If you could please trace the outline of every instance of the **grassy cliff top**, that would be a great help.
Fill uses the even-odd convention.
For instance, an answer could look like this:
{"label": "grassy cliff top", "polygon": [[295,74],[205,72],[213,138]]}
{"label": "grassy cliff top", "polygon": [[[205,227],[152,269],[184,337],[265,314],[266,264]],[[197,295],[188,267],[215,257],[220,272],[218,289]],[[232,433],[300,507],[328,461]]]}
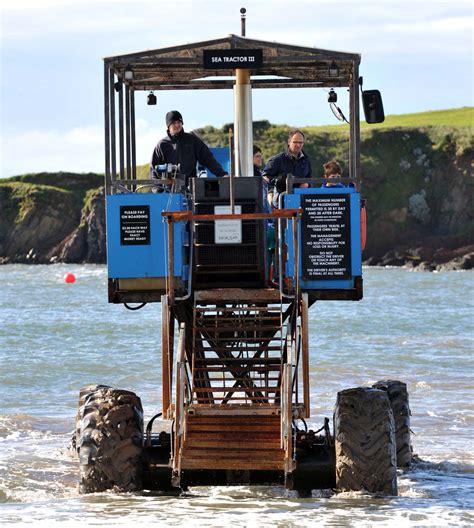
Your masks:
{"label": "grassy cliff top", "polygon": [[[363,119],[363,113],[361,117],[361,129],[368,130],[375,128],[413,128],[436,127],[465,128],[470,128],[471,132],[474,125],[474,107],[463,107],[459,108],[397,115],[386,115],[384,123],[374,124],[367,124]],[[328,125],[309,127],[304,128],[312,133],[337,130],[348,131],[350,125],[344,124],[337,124],[333,125]]]}
{"label": "grassy cliff top", "polygon": [[[458,128],[463,127],[468,127],[472,128],[474,124],[474,107],[461,107],[461,108],[423,112],[417,113],[397,115],[390,115],[386,117],[385,122],[375,126],[380,127],[410,127],[445,126]],[[363,122],[362,128],[369,128],[374,126]]]}
{"label": "grassy cliff top", "polygon": [[61,171],[59,172],[48,172],[32,173],[0,179],[0,183],[14,182],[28,184],[33,184],[85,191],[93,187],[98,187],[103,184],[103,175],[95,173],[74,173]]}

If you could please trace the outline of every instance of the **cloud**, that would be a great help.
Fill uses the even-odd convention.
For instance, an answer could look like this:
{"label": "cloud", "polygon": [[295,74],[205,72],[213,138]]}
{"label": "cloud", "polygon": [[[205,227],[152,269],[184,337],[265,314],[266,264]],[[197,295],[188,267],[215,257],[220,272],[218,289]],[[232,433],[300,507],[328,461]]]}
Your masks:
{"label": "cloud", "polygon": [[[247,10],[247,36],[263,40],[297,44],[380,56],[387,53],[399,55],[407,54],[408,60],[417,60],[422,53],[431,52],[440,53],[444,59],[454,52],[469,59],[472,45],[472,6],[468,0],[453,0],[449,2],[438,0],[378,0],[354,2],[349,1],[309,0],[300,1],[294,14],[295,23],[288,23],[287,0],[254,0]],[[93,50],[104,56],[222,37],[229,33],[240,33],[240,0],[228,0],[224,5],[218,0],[159,2],[148,0],[3,0],[2,40],[12,46],[28,50],[40,38],[44,47],[56,50],[59,41],[69,42],[70,46]]]}
{"label": "cloud", "polygon": [[81,128],[74,128],[63,133],[57,130],[34,130],[2,137],[2,169],[1,178],[31,172],[54,171],[62,171],[85,172],[92,171],[103,172],[104,162],[104,134],[102,128],[97,126],[92,126]]}
{"label": "cloud", "polygon": [[[2,167],[0,178],[4,178],[27,173],[64,171],[77,172],[104,172],[104,131],[102,126],[94,125],[85,127],[76,127],[63,132],[56,130],[33,130],[23,133],[11,134],[7,137],[0,138],[2,146]],[[159,126],[153,125],[143,118],[136,118],[136,149],[137,165],[149,163],[154,148],[159,139],[166,135],[166,125]],[[205,124],[186,120],[186,130],[190,131],[200,127]]]}
{"label": "cloud", "polygon": [[[176,0],[169,2],[154,0],[1,0],[2,93],[2,176],[41,170],[103,171],[103,129],[97,123],[103,117],[102,102],[103,93],[101,57],[222,37],[230,33],[240,34],[240,0]],[[383,90],[387,113],[402,113],[472,104],[472,6],[470,0],[359,0],[300,0],[289,10],[288,0],[252,0],[247,7],[247,34],[249,38],[360,53],[362,57],[361,73],[369,86]],[[137,122],[137,163],[146,163],[156,142],[164,133],[163,116],[170,108],[178,108],[185,116],[187,130],[211,124],[220,126],[233,120],[233,99],[231,90],[213,90],[199,93],[164,91],[158,93],[158,107],[145,107],[143,94],[137,96],[136,116],[145,120]],[[254,97],[254,118],[300,126],[332,122],[323,93],[264,90],[256,90]]]}
{"label": "cloud", "polygon": [[143,0],[2,0],[2,10],[7,11],[43,10],[44,9],[63,7],[72,8],[76,6],[108,4],[118,4],[122,3],[127,4],[139,4],[144,3]]}
{"label": "cloud", "polygon": [[[64,171],[77,172],[104,172],[104,131],[102,127],[98,126],[76,127],[64,132],[57,130],[33,130],[1,138],[2,148],[2,165],[1,178],[27,173]],[[136,123],[137,143],[137,164],[147,164],[151,158],[152,151],[158,140],[166,134],[166,126],[159,127],[153,126],[143,119],[137,119]]]}

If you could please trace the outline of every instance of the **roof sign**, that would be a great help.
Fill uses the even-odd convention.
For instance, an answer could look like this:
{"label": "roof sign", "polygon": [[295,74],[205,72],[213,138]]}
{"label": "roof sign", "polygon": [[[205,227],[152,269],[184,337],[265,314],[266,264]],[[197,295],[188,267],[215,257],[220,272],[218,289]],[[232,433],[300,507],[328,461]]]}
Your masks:
{"label": "roof sign", "polygon": [[263,66],[263,53],[261,49],[249,50],[251,49],[217,49],[215,50],[203,50],[203,64],[205,69],[233,69],[242,68],[251,69],[258,68]]}

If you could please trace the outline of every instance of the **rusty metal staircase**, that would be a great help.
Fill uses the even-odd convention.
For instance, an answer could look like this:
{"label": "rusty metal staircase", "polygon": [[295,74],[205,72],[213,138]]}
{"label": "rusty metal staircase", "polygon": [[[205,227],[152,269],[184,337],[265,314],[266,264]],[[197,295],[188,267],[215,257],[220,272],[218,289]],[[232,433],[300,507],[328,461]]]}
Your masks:
{"label": "rusty metal staircase", "polygon": [[244,404],[251,405],[260,404],[267,405],[278,403],[280,391],[283,336],[281,305],[264,304],[257,306],[252,302],[195,305],[193,335],[193,362],[192,366],[193,384],[193,400],[198,404]]}
{"label": "rusty metal staircase", "polygon": [[188,373],[187,402],[182,408],[183,412],[180,447],[178,455],[180,470],[195,469],[283,470],[285,461],[285,452],[282,439],[281,410],[281,387],[285,352],[286,328],[283,324],[282,305],[278,296],[272,293],[269,299],[247,299],[241,289],[238,296],[227,291],[225,297],[216,297],[215,290],[208,299],[203,291],[195,300],[194,310],[192,356]]}

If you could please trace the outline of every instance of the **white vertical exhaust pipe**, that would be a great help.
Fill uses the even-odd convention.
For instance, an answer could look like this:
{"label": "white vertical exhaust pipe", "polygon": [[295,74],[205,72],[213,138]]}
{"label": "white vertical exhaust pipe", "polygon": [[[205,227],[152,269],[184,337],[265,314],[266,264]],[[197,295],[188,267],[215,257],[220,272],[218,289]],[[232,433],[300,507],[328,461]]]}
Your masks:
{"label": "white vertical exhaust pipe", "polygon": [[250,77],[250,70],[244,69],[236,69],[236,83],[234,87],[234,144],[235,176],[253,176],[253,133],[252,110],[252,99]]}
{"label": "white vertical exhaust pipe", "polygon": [[[235,171],[235,176],[253,176],[253,132],[252,109],[252,100],[250,74],[250,70],[244,69],[235,69],[236,81],[234,88],[234,149]],[[246,37],[246,7],[240,8],[241,18],[241,36]]]}

